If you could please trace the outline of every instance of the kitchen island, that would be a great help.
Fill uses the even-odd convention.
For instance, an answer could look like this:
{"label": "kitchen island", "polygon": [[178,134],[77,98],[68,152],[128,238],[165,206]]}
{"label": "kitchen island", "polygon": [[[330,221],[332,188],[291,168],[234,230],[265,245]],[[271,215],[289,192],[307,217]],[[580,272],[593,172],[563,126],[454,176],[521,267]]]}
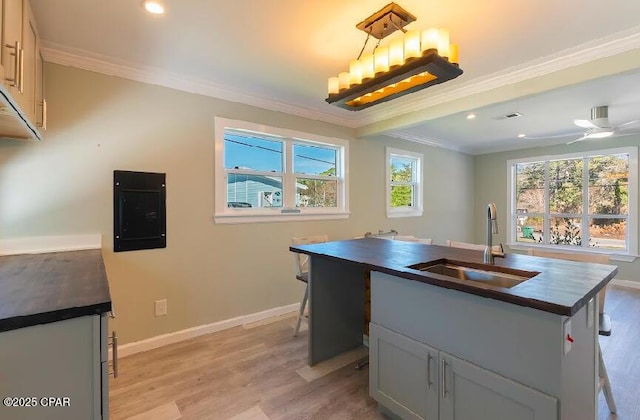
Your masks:
{"label": "kitchen island", "polygon": [[381,409],[401,418],[467,418],[596,419],[598,350],[597,341],[597,293],[617,274],[616,266],[578,263],[512,254],[496,259],[491,269],[509,275],[522,274],[526,280],[503,287],[466,280],[419,269],[421,263],[429,267],[437,263],[460,263],[483,271],[482,252],[398,241],[361,239],[290,247],[292,251],[310,255],[309,365],[314,364],[362,344],[364,274],[371,272],[370,394],[379,402]]}
{"label": "kitchen island", "polygon": [[0,409],[0,418],[4,420],[21,419],[108,419],[108,385],[109,375],[108,354],[107,313],[113,309],[101,250],[80,251],[4,256],[0,258],[0,396],[4,399]]}

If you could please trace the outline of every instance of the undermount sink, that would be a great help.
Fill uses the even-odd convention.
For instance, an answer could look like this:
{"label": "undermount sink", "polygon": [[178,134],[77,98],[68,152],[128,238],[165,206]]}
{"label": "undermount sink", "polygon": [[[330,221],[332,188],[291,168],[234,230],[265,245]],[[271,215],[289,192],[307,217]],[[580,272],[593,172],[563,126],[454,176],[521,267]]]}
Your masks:
{"label": "undermount sink", "polygon": [[515,286],[539,274],[539,272],[534,272],[481,264],[461,262],[445,259],[415,264],[407,267],[415,270],[424,271],[449,277],[459,280],[478,283],[495,287],[510,288]]}

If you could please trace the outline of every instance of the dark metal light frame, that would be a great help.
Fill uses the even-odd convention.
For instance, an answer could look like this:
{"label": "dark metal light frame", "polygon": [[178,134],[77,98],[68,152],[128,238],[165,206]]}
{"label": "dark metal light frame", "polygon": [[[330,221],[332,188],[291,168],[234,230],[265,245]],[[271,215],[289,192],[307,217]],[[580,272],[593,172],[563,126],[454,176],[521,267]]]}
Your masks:
{"label": "dark metal light frame", "polygon": [[[330,104],[352,111],[361,110],[426,88],[455,78],[464,73],[456,63],[451,63],[446,59],[439,56],[435,50],[428,50],[420,57],[409,61],[403,65],[375,77],[336,94],[330,94],[325,100]],[[390,94],[375,101],[364,103],[355,103],[355,99],[397,83],[424,72],[428,72],[436,78],[432,81]]]}
{"label": "dark metal light frame", "polygon": [[[411,58],[401,65],[394,67],[383,73],[378,73],[373,77],[336,93],[330,93],[326,99],[327,103],[335,105],[345,109],[355,111],[364,109],[453,79],[464,73],[457,63],[451,63],[447,57],[440,56],[437,49],[428,49],[422,53],[421,57]],[[405,27],[417,18],[398,5],[392,2],[355,26],[368,34],[367,38],[358,58],[359,60],[370,36],[376,37],[379,41],[397,30],[406,31]]]}

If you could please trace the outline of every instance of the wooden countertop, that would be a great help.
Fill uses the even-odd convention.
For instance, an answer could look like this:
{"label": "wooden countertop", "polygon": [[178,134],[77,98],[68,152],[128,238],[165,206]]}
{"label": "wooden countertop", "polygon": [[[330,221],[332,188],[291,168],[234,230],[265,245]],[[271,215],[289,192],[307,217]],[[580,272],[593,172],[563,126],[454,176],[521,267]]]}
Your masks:
{"label": "wooden countertop", "polygon": [[401,241],[366,238],[362,239],[339,241],[308,245],[291,246],[290,251],[336,260],[359,264],[370,270],[382,272],[408,279],[503,301],[560,315],[572,316],[603,288],[617,273],[618,267],[610,265],[584,263],[514,254],[506,254],[505,258],[495,258],[495,266],[527,271],[540,272],[536,276],[511,288],[494,287],[470,281],[459,280],[438,274],[406,268],[411,265],[445,258],[461,262],[468,262],[482,264],[482,252],[478,251]]}
{"label": "wooden countertop", "polygon": [[0,332],[29,326],[48,323],[88,315],[101,314],[111,310],[111,300],[101,250],[80,251],[6,256],[0,257]]}

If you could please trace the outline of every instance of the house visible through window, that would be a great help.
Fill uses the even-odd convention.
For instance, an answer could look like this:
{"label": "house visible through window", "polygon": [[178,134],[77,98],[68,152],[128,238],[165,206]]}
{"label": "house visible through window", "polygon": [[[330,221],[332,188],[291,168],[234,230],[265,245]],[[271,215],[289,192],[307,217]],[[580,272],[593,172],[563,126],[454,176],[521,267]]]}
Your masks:
{"label": "house visible through window", "polygon": [[244,122],[216,118],[216,215],[216,222],[229,223],[315,218],[339,218],[348,216],[346,188],[346,163],[348,146],[346,141]]}
{"label": "house visible through window", "polygon": [[580,154],[536,158],[509,162],[511,199],[510,242],[515,244],[589,250],[617,254],[635,254],[637,247],[637,148],[625,148],[605,151],[597,151]]}
{"label": "house visible through window", "polygon": [[421,216],[423,212],[422,207],[422,164],[423,158],[422,154],[390,148],[386,149],[386,169],[387,217],[398,217]]}

